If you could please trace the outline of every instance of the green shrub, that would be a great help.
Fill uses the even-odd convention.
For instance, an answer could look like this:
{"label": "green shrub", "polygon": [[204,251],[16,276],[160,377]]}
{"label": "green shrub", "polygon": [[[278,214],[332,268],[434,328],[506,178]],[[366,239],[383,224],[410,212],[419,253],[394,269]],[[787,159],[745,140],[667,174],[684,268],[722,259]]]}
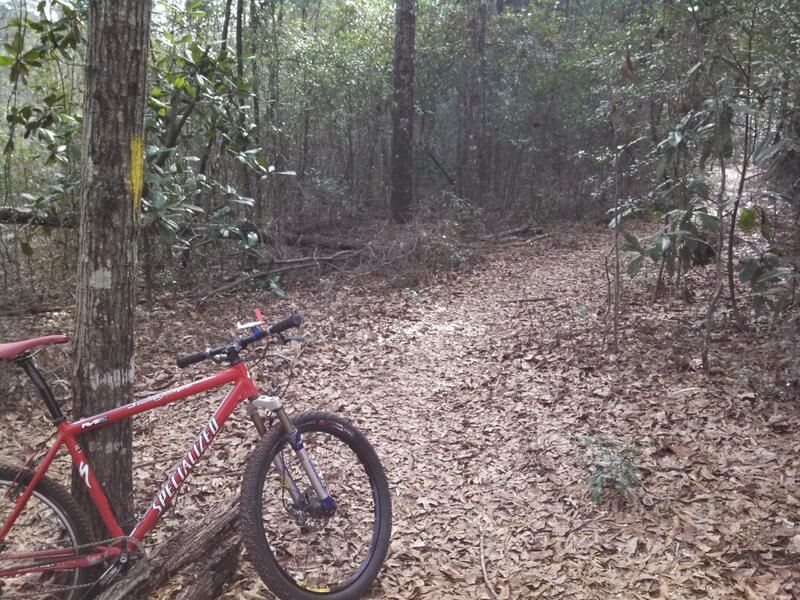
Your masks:
{"label": "green shrub", "polygon": [[582,441],[586,447],[590,473],[586,480],[590,488],[591,497],[594,502],[599,503],[610,494],[618,496],[626,502],[631,503],[635,501],[634,489],[640,487],[641,483],[635,461],[637,454],[636,448],[630,445],[624,445],[619,441],[597,435],[595,436],[583,436]]}

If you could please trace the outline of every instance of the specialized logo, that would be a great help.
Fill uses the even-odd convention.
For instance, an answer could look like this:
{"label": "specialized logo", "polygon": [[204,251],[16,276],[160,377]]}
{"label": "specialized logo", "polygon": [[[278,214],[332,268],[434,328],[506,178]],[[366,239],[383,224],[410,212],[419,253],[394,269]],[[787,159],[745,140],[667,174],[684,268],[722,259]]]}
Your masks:
{"label": "specialized logo", "polygon": [[81,424],[81,430],[92,428],[98,425],[107,421],[109,416],[102,416]]}
{"label": "specialized logo", "polygon": [[198,382],[192,382],[179,386],[179,387],[163,391],[139,400],[135,401],[124,406],[124,408],[128,408],[128,409],[151,403],[157,402],[166,398],[167,397],[184,391],[197,383]]}
{"label": "specialized logo", "polygon": [[81,461],[79,465],[78,470],[79,475],[84,481],[87,487],[87,488],[91,489],[91,486],[89,478],[89,467],[87,463]]}
{"label": "specialized logo", "polygon": [[213,415],[170,476],[162,486],[151,507],[161,513],[171,504],[181,485],[192,471],[194,467],[213,440],[220,428]]}

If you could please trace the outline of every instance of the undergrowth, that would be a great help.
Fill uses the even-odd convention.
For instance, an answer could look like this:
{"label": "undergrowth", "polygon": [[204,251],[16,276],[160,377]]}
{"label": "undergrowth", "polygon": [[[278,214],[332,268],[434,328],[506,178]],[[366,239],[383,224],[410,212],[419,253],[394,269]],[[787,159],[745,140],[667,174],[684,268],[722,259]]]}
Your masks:
{"label": "undergrowth", "polygon": [[597,504],[610,497],[617,497],[632,505],[636,498],[634,490],[642,485],[636,464],[637,451],[635,447],[601,435],[593,436],[582,436],[581,441],[586,447],[588,466],[590,473],[586,480],[590,489],[591,498]]}

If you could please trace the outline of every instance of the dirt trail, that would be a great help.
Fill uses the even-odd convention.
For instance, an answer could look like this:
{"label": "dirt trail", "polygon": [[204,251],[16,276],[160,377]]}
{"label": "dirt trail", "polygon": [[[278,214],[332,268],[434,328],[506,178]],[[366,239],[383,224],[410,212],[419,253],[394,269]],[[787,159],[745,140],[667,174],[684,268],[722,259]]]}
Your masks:
{"label": "dirt trail", "polygon": [[[333,365],[314,362],[313,353],[297,394],[349,415],[369,433],[386,465],[395,497],[395,538],[375,598],[489,598],[480,569],[480,531],[484,528],[488,574],[501,598],[716,597],[754,593],[788,597],[798,593],[795,543],[794,471],[799,464],[796,441],[785,436],[786,429],[766,426],[769,421],[798,422],[797,408],[758,398],[746,412],[734,408],[753,396],[737,376],[736,347],[717,347],[717,360],[730,368],[707,379],[696,367],[699,328],[684,325],[702,305],[685,307],[672,300],[654,308],[637,300],[651,295],[633,287],[623,323],[626,351],[611,359],[600,352],[605,282],[600,251],[609,242],[604,232],[563,230],[553,239],[525,248],[505,248],[493,254],[477,272],[433,289],[353,299],[351,290],[341,289],[331,297],[320,338],[331,339],[339,324],[352,330],[333,349]],[[584,436],[604,435],[639,447],[643,484],[632,507],[612,501],[597,506],[589,500]],[[749,339],[751,353],[758,353],[758,340]],[[553,298],[524,304],[512,300]]]}
{"label": "dirt trail", "polygon": [[[388,291],[342,277],[321,280],[318,288],[297,292],[269,309],[278,316],[294,307],[304,315],[313,341],[299,361],[287,398],[293,410],[320,409],[343,413],[365,431],[383,460],[394,497],[394,535],[389,558],[371,597],[376,598],[490,598],[481,572],[480,545],[482,530],[490,582],[501,598],[618,598],[797,597],[800,550],[795,475],[800,469],[797,406],[753,394],[739,375],[744,363],[770,362],[769,350],[757,336],[719,339],[714,348],[714,362],[726,366],[708,378],[697,369],[701,296],[693,307],[669,299],[652,308],[641,281],[629,289],[621,328],[625,345],[617,357],[600,353],[605,284],[601,252],[611,241],[602,230],[564,228],[530,246],[495,249],[476,270],[427,289]],[[263,301],[263,293],[228,300],[199,315],[189,302],[142,316],[137,381],[142,394],[187,380],[188,374],[171,366],[179,343],[187,350],[224,339],[232,322]],[[137,472],[137,497],[146,499],[216,400],[211,398],[137,419],[137,460],[155,462]],[[237,494],[241,469],[252,442],[252,429],[240,413],[210,461],[199,469],[160,534],[165,535],[223,495]],[[602,435],[637,446],[643,483],[632,506],[617,501],[593,504],[586,481],[586,436]],[[245,564],[224,598],[258,598],[266,591]],[[188,313],[193,327],[164,328],[164,323]],[[0,431],[0,448],[19,445]],[[155,456],[153,437],[170,447]],[[176,419],[196,420],[175,430]]]}

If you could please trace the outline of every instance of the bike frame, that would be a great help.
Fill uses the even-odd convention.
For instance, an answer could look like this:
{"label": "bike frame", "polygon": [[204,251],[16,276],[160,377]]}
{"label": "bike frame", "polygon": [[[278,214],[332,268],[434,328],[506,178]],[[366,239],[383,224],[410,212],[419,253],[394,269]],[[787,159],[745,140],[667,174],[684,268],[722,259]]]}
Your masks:
{"label": "bike frame", "polygon": [[[3,542],[32,495],[37,485],[52,463],[62,446],[66,446],[74,467],[82,480],[100,517],[112,538],[133,538],[122,548],[118,545],[106,547],[96,545],[94,552],[76,558],[74,549],[62,549],[16,554],[0,554],[0,559],[43,561],[36,564],[15,569],[0,570],[0,578],[39,572],[89,567],[134,549],[155,526],[161,516],[172,503],[178,492],[233,411],[245,400],[255,400],[260,394],[250,377],[245,362],[238,362],[222,372],[176,388],[158,393],[117,408],[72,422],[66,420],[56,425],[57,434],[56,439],[36,469],[30,482],[17,500],[13,510],[0,529],[0,544]],[[109,504],[104,490],[96,478],[79,441],[81,433],[99,429],[141,413],[229,384],[233,387],[198,434],[179,462],[164,482],[147,510],[128,535],[124,533]]]}

